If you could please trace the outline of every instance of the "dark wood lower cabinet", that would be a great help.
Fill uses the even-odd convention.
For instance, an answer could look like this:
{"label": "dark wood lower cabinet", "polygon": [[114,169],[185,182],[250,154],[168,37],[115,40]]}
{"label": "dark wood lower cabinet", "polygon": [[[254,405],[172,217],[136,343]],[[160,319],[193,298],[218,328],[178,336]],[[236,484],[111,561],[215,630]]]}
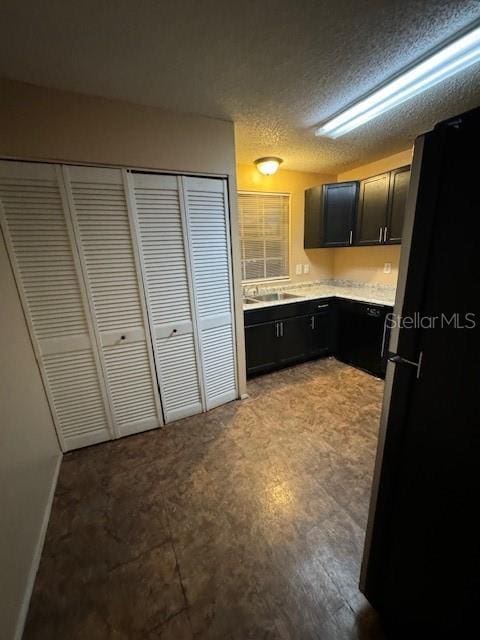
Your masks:
{"label": "dark wood lower cabinet", "polygon": [[277,322],[267,322],[245,327],[245,336],[246,358],[247,374],[251,376],[267,372],[273,370],[277,365],[277,339],[276,335],[277,329]]}
{"label": "dark wood lower cabinet", "polygon": [[303,360],[307,357],[307,347],[306,316],[300,316],[278,321],[278,337],[277,341],[278,347],[278,365],[283,366],[288,365]]}
{"label": "dark wood lower cabinet", "polygon": [[307,318],[308,322],[307,333],[307,351],[309,357],[319,357],[328,354],[332,349],[332,319],[330,309],[325,312],[313,314]]}
{"label": "dark wood lower cabinet", "polygon": [[384,377],[386,361],[381,355],[383,342],[388,342],[388,332],[384,333],[386,314],[391,311],[391,307],[341,299],[319,300],[264,308],[245,312],[245,332],[247,371],[247,378],[310,359],[333,354],[340,360],[380,377]]}
{"label": "dark wood lower cabinet", "polygon": [[332,332],[331,323],[331,301],[316,300],[297,304],[273,307],[245,312],[245,336],[246,346],[247,376],[250,377],[330,353]]}

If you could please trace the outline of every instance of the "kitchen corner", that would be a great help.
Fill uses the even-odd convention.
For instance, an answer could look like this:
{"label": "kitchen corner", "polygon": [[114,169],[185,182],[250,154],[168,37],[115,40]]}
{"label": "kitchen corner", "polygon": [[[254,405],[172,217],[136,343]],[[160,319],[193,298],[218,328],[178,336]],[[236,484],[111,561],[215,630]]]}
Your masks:
{"label": "kitchen corner", "polygon": [[314,358],[331,356],[381,378],[385,376],[386,362],[385,344],[388,340],[387,315],[392,312],[395,298],[395,287],[379,284],[367,284],[359,282],[334,279],[301,284],[259,287],[251,285],[244,287],[244,310],[247,375],[251,377]]}

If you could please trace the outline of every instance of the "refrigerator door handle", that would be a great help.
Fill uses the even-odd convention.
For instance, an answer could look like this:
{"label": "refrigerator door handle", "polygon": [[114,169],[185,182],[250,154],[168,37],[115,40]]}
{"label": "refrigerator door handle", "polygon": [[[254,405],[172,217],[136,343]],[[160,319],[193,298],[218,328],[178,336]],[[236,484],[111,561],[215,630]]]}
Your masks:
{"label": "refrigerator door handle", "polygon": [[402,364],[412,366],[416,368],[416,374],[417,380],[420,376],[421,368],[422,364],[423,352],[420,352],[418,362],[414,362],[399,355],[391,352],[389,352],[388,357],[388,361],[389,361],[395,364]]}
{"label": "refrigerator door handle", "polygon": [[387,324],[385,320],[384,322],[383,334],[382,341],[381,354],[381,358],[383,358],[385,353],[385,348]]}

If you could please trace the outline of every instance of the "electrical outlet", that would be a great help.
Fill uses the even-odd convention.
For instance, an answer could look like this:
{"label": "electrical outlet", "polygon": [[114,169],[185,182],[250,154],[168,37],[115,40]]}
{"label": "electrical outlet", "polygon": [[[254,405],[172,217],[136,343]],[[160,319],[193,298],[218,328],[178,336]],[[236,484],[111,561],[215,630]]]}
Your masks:
{"label": "electrical outlet", "polygon": [[301,275],[302,273],[302,265],[300,264],[296,264],[296,275]]}
{"label": "electrical outlet", "polygon": [[304,264],[303,267],[303,272],[304,274],[308,274],[310,269],[309,264]]}
{"label": "electrical outlet", "polygon": [[386,262],[385,264],[384,262],[384,268],[383,270],[385,274],[387,274],[391,273],[391,264],[390,262]]}

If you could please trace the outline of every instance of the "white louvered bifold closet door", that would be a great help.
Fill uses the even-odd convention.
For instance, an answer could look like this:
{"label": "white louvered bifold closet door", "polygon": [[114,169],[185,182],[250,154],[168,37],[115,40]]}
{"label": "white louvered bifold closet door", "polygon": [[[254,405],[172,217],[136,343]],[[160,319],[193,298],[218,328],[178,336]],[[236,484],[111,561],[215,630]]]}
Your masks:
{"label": "white louvered bifold closet door", "polygon": [[179,190],[179,177],[162,175],[134,173],[129,175],[129,181],[137,235],[141,258],[146,297],[150,320],[162,401],[166,423],[174,420],[201,412],[203,407],[199,377],[199,364],[192,311],[192,289],[186,259],[183,218]]}
{"label": "white louvered bifold closet door", "polygon": [[144,298],[140,285],[137,258],[132,240],[123,171],[119,170],[88,167],[63,167],[68,197],[95,329],[105,376],[107,390],[111,403],[115,429],[119,437],[157,427],[162,423],[162,418]]}
{"label": "white louvered bifold closet door", "polygon": [[34,347],[61,445],[65,451],[111,439],[112,433],[102,376],[81,278],[77,255],[74,249],[72,231],[64,214],[65,204],[61,168],[55,165],[15,162],[0,162],[0,219]]}
{"label": "white louvered bifold closet door", "polygon": [[220,179],[183,177],[182,181],[190,249],[197,321],[207,410],[238,397],[236,374],[236,354],[234,336],[229,226],[228,208],[225,181]]}

